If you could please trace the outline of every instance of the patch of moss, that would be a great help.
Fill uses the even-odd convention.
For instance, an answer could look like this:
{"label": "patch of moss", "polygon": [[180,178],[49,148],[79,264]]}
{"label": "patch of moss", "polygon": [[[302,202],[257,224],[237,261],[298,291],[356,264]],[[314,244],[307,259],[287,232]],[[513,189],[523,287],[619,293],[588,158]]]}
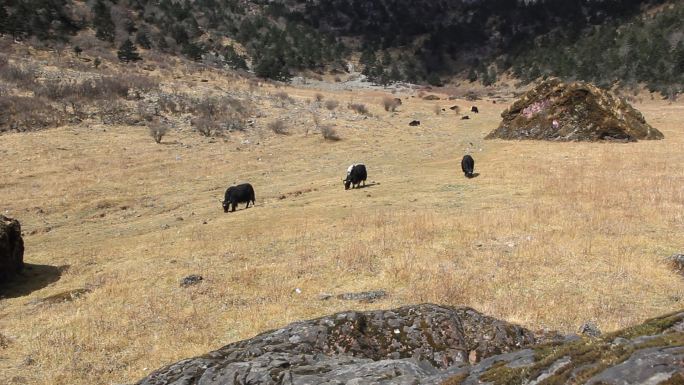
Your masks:
{"label": "patch of moss", "polygon": [[[613,333],[607,334],[600,338],[584,338],[567,343],[551,343],[538,346],[534,349],[535,363],[529,366],[520,368],[510,368],[505,361],[499,361],[487,370],[480,376],[480,380],[494,383],[495,385],[512,384],[521,384],[527,381],[537,378],[546,371],[556,362],[566,357],[570,359],[569,363],[544,380],[541,384],[550,385],[566,384],[572,376],[572,382],[582,383],[607,368],[617,365],[625,361],[637,350],[655,347],[674,346],[684,346],[684,333],[675,333],[661,334],[665,331],[681,321],[684,317],[681,312],[677,312],[649,320],[642,324]],[[615,345],[611,342],[618,337],[632,339],[641,336],[655,336],[638,344]],[[682,376],[672,379],[676,385]]]}
{"label": "patch of moss", "polygon": [[659,334],[680,322],[684,321],[684,312],[679,311],[659,317],[647,320],[642,324],[627,328],[617,332],[608,334],[605,338],[611,338],[621,337],[631,339],[642,336],[654,335]]}

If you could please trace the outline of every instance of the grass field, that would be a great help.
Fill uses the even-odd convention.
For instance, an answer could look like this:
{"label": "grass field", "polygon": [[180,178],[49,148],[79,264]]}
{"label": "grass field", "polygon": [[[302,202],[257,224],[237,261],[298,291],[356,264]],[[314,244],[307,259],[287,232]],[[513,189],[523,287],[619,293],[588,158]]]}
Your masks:
{"label": "grass field", "polygon": [[[482,141],[498,123],[506,102],[477,101],[481,113],[464,122],[450,110],[436,116],[433,106],[470,108],[473,102],[408,98],[395,114],[383,111],[380,102],[385,92],[322,92],[326,98],[366,103],[375,117],[355,120],[332,119],[343,141],[326,143],[318,134],[305,135],[309,117],[289,122],[291,135],[276,135],[260,128],[213,141],[188,130],[169,133],[158,146],[143,127],[84,124],[39,132],[0,135],[0,193],[4,213],[21,221],[25,235],[25,259],[38,283],[12,287],[9,298],[0,299],[0,384],[130,384],[158,367],[294,321],[350,309],[372,309],[426,302],[469,307],[532,329],[548,328],[572,333],[585,321],[594,319],[603,331],[614,330],[684,306],[684,279],[671,271],[663,259],[684,247],[684,104],[649,101],[635,105],[667,139],[626,144]],[[251,182],[256,190],[257,206],[225,215],[219,202],[226,187],[236,182]],[[318,294],[385,289],[390,297],[372,304],[318,299]],[[370,187],[345,192],[341,180],[349,163],[364,162],[368,167]],[[460,170],[460,158],[471,148],[478,177],[466,180]],[[42,299],[79,288],[91,290],[73,301],[51,303]],[[199,273],[205,280],[190,288],[178,287],[181,277]],[[297,100],[312,99],[316,90],[284,89]],[[264,104],[264,123],[278,117],[285,110]],[[407,126],[413,118],[422,121],[419,127]]]}

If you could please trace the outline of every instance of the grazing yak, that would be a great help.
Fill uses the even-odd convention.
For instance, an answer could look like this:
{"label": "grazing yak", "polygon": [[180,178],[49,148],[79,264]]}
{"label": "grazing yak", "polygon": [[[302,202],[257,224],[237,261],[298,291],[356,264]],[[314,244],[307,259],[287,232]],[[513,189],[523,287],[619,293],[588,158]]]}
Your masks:
{"label": "grazing yak", "polygon": [[474,106],[472,106],[471,111],[471,112],[475,113],[479,113],[479,111],[478,107]]}
{"label": "grazing yak", "polygon": [[252,205],[255,206],[255,193],[252,185],[248,183],[238,185],[229,187],[225,193],[225,198],[223,202],[222,201],[224,212],[228,212],[229,208],[233,207],[232,208],[231,212],[234,212],[238,203],[247,203],[247,209],[251,200]]}
{"label": "grazing yak", "polygon": [[418,126],[420,125],[420,121],[416,120],[414,120],[409,123],[409,126]]}
{"label": "grazing yak", "polygon": [[474,159],[469,155],[465,155],[462,159],[461,163],[462,169],[466,177],[471,178],[473,177],[474,165]]}
{"label": "grazing yak", "polygon": [[367,177],[367,173],[366,168],[364,164],[352,164],[347,170],[347,175],[343,182],[344,182],[345,190],[347,190],[351,187],[352,188],[357,187],[358,189],[363,181],[364,187]]}

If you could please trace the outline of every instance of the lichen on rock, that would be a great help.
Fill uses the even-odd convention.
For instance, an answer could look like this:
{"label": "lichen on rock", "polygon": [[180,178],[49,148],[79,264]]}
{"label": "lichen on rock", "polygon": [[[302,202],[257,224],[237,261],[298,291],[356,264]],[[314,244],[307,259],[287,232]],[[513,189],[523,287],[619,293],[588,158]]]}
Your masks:
{"label": "lichen on rock", "polygon": [[564,83],[555,77],[545,81],[526,93],[501,114],[503,119],[498,128],[487,135],[485,139],[525,139],[563,141],[600,141],[604,140],[633,141],[647,139],[660,139],[664,137],[662,133],[648,124],[642,114],[623,99],[616,96],[609,91],[603,90],[591,84],[582,82]]}

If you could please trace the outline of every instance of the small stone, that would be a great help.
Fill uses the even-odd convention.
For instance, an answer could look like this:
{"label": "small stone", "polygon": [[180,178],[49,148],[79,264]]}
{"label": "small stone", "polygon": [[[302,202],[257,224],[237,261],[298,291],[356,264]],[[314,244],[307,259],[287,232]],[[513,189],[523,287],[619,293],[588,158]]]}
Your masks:
{"label": "small stone", "polygon": [[580,334],[585,335],[591,337],[597,337],[601,335],[601,332],[597,325],[591,321],[587,322],[586,322],[582,325],[580,327],[578,331]]}
{"label": "small stone", "polygon": [[383,290],[379,290],[375,291],[371,291],[354,293],[347,293],[341,294],[337,296],[338,299],[347,300],[356,300],[360,301],[373,302],[379,299],[381,299],[387,296],[387,293]]}
{"label": "small stone", "polygon": [[192,275],[187,276],[181,280],[180,285],[182,287],[187,287],[198,284],[199,282],[203,280],[203,277],[199,275],[194,274]]}

